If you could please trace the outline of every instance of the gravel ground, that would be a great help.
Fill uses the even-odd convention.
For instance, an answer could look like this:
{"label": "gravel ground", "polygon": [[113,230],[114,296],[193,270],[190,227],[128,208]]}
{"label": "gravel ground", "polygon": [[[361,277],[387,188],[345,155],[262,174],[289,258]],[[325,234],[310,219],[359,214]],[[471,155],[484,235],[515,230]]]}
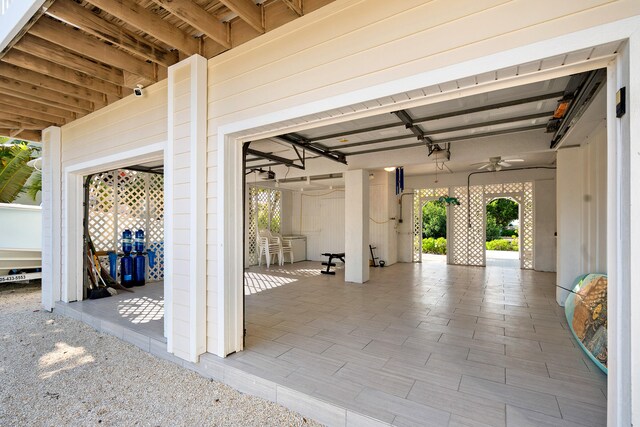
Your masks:
{"label": "gravel ground", "polygon": [[0,288],[0,426],[42,425],[47,426],[101,425],[152,426],[316,426],[321,425],[277,404],[243,394],[223,384],[201,377],[195,373],[154,357],[116,338],[98,332],[81,322],[40,310],[40,288],[29,286],[4,286]]}

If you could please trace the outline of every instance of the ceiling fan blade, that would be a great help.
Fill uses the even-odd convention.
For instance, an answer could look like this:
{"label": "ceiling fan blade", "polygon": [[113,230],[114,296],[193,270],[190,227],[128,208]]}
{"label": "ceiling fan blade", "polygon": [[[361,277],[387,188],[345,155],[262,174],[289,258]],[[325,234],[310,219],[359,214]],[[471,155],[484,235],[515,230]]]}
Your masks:
{"label": "ceiling fan blade", "polygon": [[487,168],[487,167],[491,166],[491,163],[487,163],[482,166],[478,168],[478,170],[482,170]]}
{"label": "ceiling fan blade", "polygon": [[511,162],[523,162],[526,160],[522,159],[506,159],[506,161]]}
{"label": "ceiling fan blade", "polygon": [[504,162],[500,162],[499,165],[503,167],[508,167],[512,166],[511,163],[510,163],[503,161]]}

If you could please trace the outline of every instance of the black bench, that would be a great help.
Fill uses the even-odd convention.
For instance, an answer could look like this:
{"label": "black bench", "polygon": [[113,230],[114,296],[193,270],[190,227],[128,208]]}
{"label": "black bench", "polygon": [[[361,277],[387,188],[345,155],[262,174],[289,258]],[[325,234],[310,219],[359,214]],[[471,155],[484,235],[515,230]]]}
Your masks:
{"label": "black bench", "polygon": [[345,253],[323,253],[322,256],[326,256],[328,257],[328,261],[326,262],[322,262],[322,265],[326,266],[326,270],[321,270],[321,274],[326,274],[335,275],[335,271],[331,271],[331,267],[332,267],[336,266],[335,262],[331,262],[335,259],[337,259],[343,262],[345,262],[344,257],[345,257]]}

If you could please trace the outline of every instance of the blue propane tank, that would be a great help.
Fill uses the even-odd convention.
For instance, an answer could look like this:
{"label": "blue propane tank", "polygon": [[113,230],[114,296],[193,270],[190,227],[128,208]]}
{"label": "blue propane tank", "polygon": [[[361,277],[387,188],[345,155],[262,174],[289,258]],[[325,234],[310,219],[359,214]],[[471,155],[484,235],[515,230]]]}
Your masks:
{"label": "blue propane tank", "polygon": [[124,254],[121,260],[121,270],[120,268],[121,282],[122,286],[129,288],[133,286],[133,259],[130,254],[132,250],[132,232],[128,229],[124,229],[122,236],[122,247]]}

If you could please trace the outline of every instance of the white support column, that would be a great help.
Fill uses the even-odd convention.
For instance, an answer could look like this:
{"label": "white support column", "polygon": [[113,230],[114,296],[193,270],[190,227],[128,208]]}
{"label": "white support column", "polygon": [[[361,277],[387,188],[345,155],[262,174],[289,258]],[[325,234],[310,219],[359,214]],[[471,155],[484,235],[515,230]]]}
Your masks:
{"label": "white support column", "polygon": [[[608,427],[619,426],[640,425],[640,369],[637,362],[640,352],[640,315],[637,308],[640,303],[640,266],[638,262],[640,255],[640,225],[637,220],[640,215],[640,190],[637,183],[640,178],[640,99],[640,34],[637,30],[619,50],[616,61],[608,67],[607,97],[608,179],[607,196],[607,271],[609,280],[608,295],[609,330],[608,345]],[[620,118],[616,118],[616,91],[626,87],[626,113]]]}
{"label": "white support column", "polygon": [[[582,211],[583,199],[582,182],[584,165],[581,147],[571,147],[559,150],[557,154],[557,189],[556,193],[557,201],[557,272],[556,281],[559,286],[569,288],[576,277],[582,273]],[[556,301],[563,307],[569,292],[559,287],[556,290]]]}
{"label": "white support column", "polygon": [[363,283],[369,280],[369,172],[365,170],[354,170],[345,172],[345,282]]}
{"label": "white support column", "polygon": [[196,363],[200,355],[206,351],[206,158],[207,60],[198,54],[170,67],[168,73],[168,140],[165,155],[165,205],[165,256],[165,305],[168,350],[177,356]]}
{"label": "white support column", "polygon": [[55,302],[60,300],[62,283],[61,278],[62,247],[61,238],[62,234],[61,213],[61,127],[50,127],[42,131],[42,226],[42,305],[45,310],[51,311],[55,307]]}

